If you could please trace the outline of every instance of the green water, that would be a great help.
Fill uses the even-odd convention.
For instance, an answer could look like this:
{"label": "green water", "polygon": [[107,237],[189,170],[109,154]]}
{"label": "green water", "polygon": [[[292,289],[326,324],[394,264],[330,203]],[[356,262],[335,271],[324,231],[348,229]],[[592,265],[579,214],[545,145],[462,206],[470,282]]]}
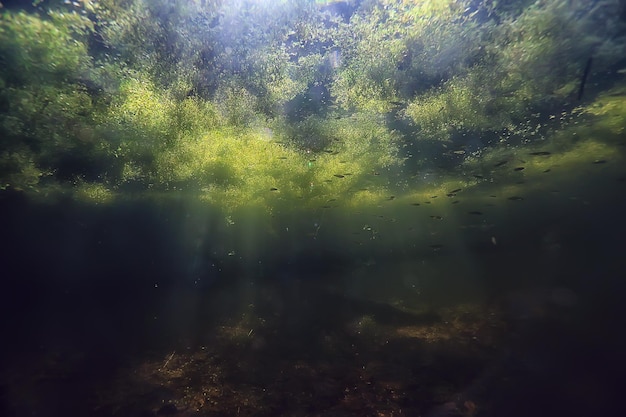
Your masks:
{"label": "green water", "polygon": [[551,0],[547,1],[357,0],[334,1],[107,1],[3,1],[0,13],[0,216],[2,223],[0,415],[186,416],[580,416],[613,414],[620,408],[619,381],[624,370],[623,299],[626,170],[624,164],[626,17],[623,1]]}

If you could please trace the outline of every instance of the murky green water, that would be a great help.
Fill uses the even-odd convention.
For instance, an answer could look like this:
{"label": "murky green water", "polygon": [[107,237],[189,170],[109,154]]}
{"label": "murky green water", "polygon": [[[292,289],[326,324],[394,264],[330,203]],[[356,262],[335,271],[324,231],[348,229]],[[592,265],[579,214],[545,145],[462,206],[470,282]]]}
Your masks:
{"label": "murky green water", "polygon": [[624,327],[626,170],[624,163],[626,20],[621,1],[332,1],[136,1],[2,2],[0,21],[0,151],[1,283],[0,414],[10,416],[465,416],[582,416],[614,414],[621,408],[620,380],[626,367]]}

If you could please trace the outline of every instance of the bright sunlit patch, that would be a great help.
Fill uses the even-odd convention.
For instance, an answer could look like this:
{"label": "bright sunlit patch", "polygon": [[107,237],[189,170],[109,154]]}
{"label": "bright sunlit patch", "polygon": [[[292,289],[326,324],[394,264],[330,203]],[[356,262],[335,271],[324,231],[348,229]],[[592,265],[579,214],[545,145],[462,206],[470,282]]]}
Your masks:
{"label": "bright sunlit patch", "polygon": [[319,5],[327,5],[340,2],[342,0],[315,0],[315,3]]}

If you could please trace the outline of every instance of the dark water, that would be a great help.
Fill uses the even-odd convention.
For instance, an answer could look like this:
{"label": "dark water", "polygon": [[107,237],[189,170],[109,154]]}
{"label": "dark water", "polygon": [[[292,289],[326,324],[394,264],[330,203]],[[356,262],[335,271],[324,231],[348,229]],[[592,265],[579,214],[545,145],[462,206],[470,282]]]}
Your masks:
{"label": "dark water", "polygon": [[612,188],[590,187],[579,191],[582,200],[525,198],[523,210],[508,200],[490,214],[499,220],[497,228],[483,232],[468,228],[441,229],[440,247],[434,247],[397,222],[378,229],[378,235],[350,245],[344,242],[354,238],[349,219],[356,215],[325,214],[323,218],[291,215],[223,221],[223,214],[187,199],[145,199],[100,206],[60,200],[46,203],[7,192],[2,197],[3,240],[2,261],[2,416],[110,415],[129,416],[160,415],[487,415],[599,415],[620,409],[619,382],[626,367],[624,326],[624,198]]}

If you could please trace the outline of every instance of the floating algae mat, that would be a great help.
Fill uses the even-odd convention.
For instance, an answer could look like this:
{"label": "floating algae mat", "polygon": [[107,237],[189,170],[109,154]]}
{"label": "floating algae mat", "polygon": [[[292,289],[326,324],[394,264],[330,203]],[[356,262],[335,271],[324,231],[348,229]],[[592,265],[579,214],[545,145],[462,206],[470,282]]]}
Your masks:
{"label": "floating algae mat", "polygon": [[0,381],[0,416],[92,416],[570,416],[615,415],[622,408],[619,386],[626,367],[624,326],[626,174],[626,8],[621,0],[478,1],[303,0],[76,1],[0,1],[0,215],[3,220],[0,260],[3,294]]}

